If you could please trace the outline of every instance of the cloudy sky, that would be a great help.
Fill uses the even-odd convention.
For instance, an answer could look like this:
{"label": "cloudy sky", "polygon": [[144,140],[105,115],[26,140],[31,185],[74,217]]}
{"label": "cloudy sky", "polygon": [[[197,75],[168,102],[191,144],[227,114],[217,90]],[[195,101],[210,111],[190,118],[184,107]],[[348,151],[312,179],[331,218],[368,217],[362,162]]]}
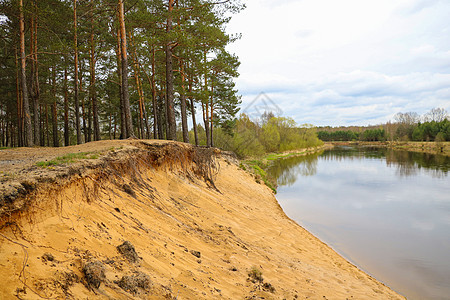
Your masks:
{"label": "cloudy sky", "polygon": [[281,110],[283,115],[293,117],[299,124],[308,123],[316,125],[375,125],[391,120],[397,112],[416,112],[421,115],[438,106],[450,112],[450,1],[444,0],[248,0],[246,10],[234,16],[228,27],[230,32],[242,33],[242,39],[230,46],[229,50],[237,54],[242,62],[237,85],[243,100],[243,110],[263,91]]}

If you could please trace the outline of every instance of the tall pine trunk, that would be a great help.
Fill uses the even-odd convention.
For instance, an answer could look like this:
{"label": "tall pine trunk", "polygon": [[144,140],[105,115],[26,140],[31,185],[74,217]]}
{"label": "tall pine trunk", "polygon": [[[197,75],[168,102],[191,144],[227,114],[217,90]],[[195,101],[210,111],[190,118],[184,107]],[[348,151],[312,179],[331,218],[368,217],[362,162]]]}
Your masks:
{"label": "tall pine trunk", "polygon": [[[81,114],[82,126],[82,130],[84,137],[84,142],[90,142],[90,138],[88,128],[88,123],[86,120],[86,115],[87,117],[86,111],[85,98],[83,93],[81,99]],[[83,75],[84,73],[82,68],[80,68],[79,85],[79,90],[83,92]],[[83,66],[83,64],[80,65]]]}
{"label": "tall pine trunk", "polygon": [[212,78],[211,82],[212,82],[211,88],[211,92],[210,113],[210,120],[209,118],[210,126],[210,146],[213,147],[214,147],[213,134],[213,117],[214,99],[213,97],[214,93],[214,81]]}
{"label": "tall pine trunk", "polygon": [[69,126],[69,104],[68,85],[67,70],[67,66],[65,66],[64,73],[64,143],[65,147],[70,145]]}
{"label": "tall pine trunk", "polygon": [[205,128],[206,140],[206,146],[209,147],[211,146],[210,135],[210,129],[208,117],[209,113],[209,104],[207,100],[206,103],[202,103],[202,107],[203,119]]}
{"label": "tall pine trunk", "polygon": [[[125,133],[126,129],[125,122],[125,116],[123,106],[124,101],[123,99],[122,78],[122,57],[121,50],[120,25],[117,29],[117,45],[116,49],[117,71],[118,79],[119,95],[120,99],[119,103],[120,121],[120,139],[126,138],[125,137]],[[114,131],[114,140],[116,136],[116,131]],[[117,14],[117,18],[119,18],[119,14]]]}
{"label": "tall pine trunk", "polygon": [[[206,137],[206,145],[207,147],[211,147],[211,142],[210,138],[211,138],[210,134],[209,117],[209,107],[208,86],[208,75],[205,67],[204,80],[204,99],[202,103],[203,117],[205,129]],[[206,50],[204,52],[204,60],[206,66],[207,61]]]}
{"label": "tall pine trunk", "polygon": [[167,120],[166,114],[165,103],[165,98],[164,91],[161,90],[160,93],[157,103],[159,112],[158,123],[158,131],[159,139],[165,139],[164,133],[165,135],[165,132],[167,137],[167,129],[166,118]]}
{"label": "tall pine trunk", "polygon": [[[154,120],[153,125],[153,138],[157,139],[157,134],[156,113],[156,88],[154,80],[154,56],[152,59],[152,74],[149,76],[147,72],[146,73],[144,68],[143,70],[143,74],[144,73],[148,80],[148,82],[151,88],[152,98],[152,106],[153,106],[151,114],[153,114]],[[144,104],[143,109],[144,107],[144,112],[145,124],[147,132],[147,139],[148,139],[152,138],[150,134],[149,117]],[[151,51],[153,52],[154,47]]]}
{"label": "tall pine trunk", "polygon": [[81,144],[82,142],[81,136],[79,104],[79,94],[78,63],[78,48],[77,25],[77,0],[74,0],[74,56],[74,93],[75,115],[76,134],[77,138],[77,144]]}
{"label": "tall pine trunk", "polygon": [[156,69],[155,71],[156,64],[155,60],[156,50],[154,46],[152,48],[152,71],[151,80],[152,94],[153,114],[153,135],[154,139],[158,139],[158,135],[157,131],[159,130],[158,125],[158,112],[156,94],[157,96],[155,80],[155,75]]}
{"label": "tall pine trunk", "polygon": [[50,141],[49,126],[48,109],[48,105],[49,104],[45,103],[45,126],[46,142],[45,146],[50,146]]}
{"label": "tall pine trunk", "polygon": [[113,139],[112,134],[112,113],[110,113],[109,116],[109,139],[111,140]]}
{"label": "tall pine trunk", "polygon": [[92,105],[94,140],[97,141],[101,139],[100,132],[98,113],[97,101],[96,92],[96,76],[95,67],[96,63],[95,54],[95,50],[94,27],[94,22],[93,11],[94,1],[91,1],[90,21],[91,21],[90,45],[90,88],[89,93],[90,91],[91,105]]}
{"label": "tall pine trunk", "polygon": [[87,119],[87,130],[88,134],[87,137],[87,141],[90,142],[92,141],[92,106],[91,99],[88,99],[87,104],[87,115],[86,113]]}
{"label": "tall pine trunk", "polygon": [[139,138],[145,139],[146,133],[147,128],[145,122],[145,105],[144,100],[145,102],[144,96],[140,74],[140,68],[137,56],[136,46],[133,42],[133,34],[130,30],[130,45],[133,49],[132,55],[134,76],[136,85],[136,89],[138,93],[138,100],[139,112],[138,123],[139,131],[138,129]]}
{"label": "tall pine trunk", "polygon": [[43,104],[39,105],[39,115],[41,116],[40,121],[40,146],[45,146],[45,116],[43,110]]}
{"label": "tall pine trunk", "polygon": [[89,138],[88,124],[87,125],[86,119],[85,104],[85,100],[83,96],[81,99],[81,112],[82,124],[84,136],[84,141],[85,143],[90,141]]}
{"label": "tall pine trunk", "polygon": [[15,52],[16,74],[16,90],[17,112],[17,117],[18,139],[18,146],[21,147],[23,146],[23,138],[24,134],[23,130],[24,126],[23,111],[23,103],[21,94],[20,83],[20,69],[18,59],[19,61],[17,48]]}
{"label": "tall pine trunk", "polygon": [[167,115],[168,135],[168,139],[172,140],[176,140],[176,124],[174,106],[174,87],[173,64],[172,41],[169,39],[173,24],[172,25],[173,19],[172,13],[174,6],[174,0],[169,0],[168,5],[169,14],[168,15],[166,27],[166,31],[168,38],[165,46],[166,58],[166,107]]}
{"label": "tall pine trunk", "polygon": [[[199,145],[197,128],[195,112],[195,106],[193,98],[191,96],[190,101],[190,103],[192,118],[194,133],[195,145],[197,146]],[[193,82],[192,78],[189,78],[189,93],[192,94],[193,88]]]}
{"label": "tall pine trunk", "polygon": [[34,12],[31,18],[31,26],[30,30],[31,36],[31,41],[30,45],[32,57],[32,61],[31,68],[32,66],[31,79],[32,90],[33,112],[34,141],[34,145],[39,145],[40,141],[39,126],[39,104],[40,96],[39,77],[38,66],[37,43],[37,11],[38,13],[37,5],[37,1],[35,0],[33,2],[33,8]]}
{"label": "tall pine trunk", "polygon": [[56,98],[57,100],[56,93],[56,70],[54,66],[52,69],[52,90],[53,104],[51,108],[52,109],[52,113],[53,139],[53,146],[55,147],[59,147],[59,143],[57,117],[57,103]]}
{"label": "tall pine trunk", "polygon": [[56,99],[53,103],[52,108],[52,116],[53,134],[53,146],[55,147],[59,147],[59,140],[57,118],[57,104]]}
{"label": "tall pine trunk", "polygon": [[185,80],[184,65],[182,60],[180,60],[180,68],[182,83],[182,93],[180,97],[181,105],[182,128],[183,138],[183,142],[189,143],[189,138],[187,120],[186,98],[185,85]]}
{"label": "tall pine trunk", "polygon": [[21,73],[21,83],[23,103],[25,137],[24,142],[25,146],[29,147],[33,145],[33,138],[31,120],[29,104],[28,91],[26,75],[26,67],[25,44],[25,36],[24,19],[23,4],[23,0],[19,0],[19,16],[20,38],[20,51],[21,65],[20,69]]}
{"label": "tall pine trunk", "polygon": [[195,111],[195,106],[194,101],[191,97],[190,102],[192,115],[192,119],[194,132],[195,145],[197,146],[199,145],[198,136],[197,126],[196,122]]}
{"label": "tall pine trunk", "polygon": [[130,103],[128,85],[128,67],[127,48],[126,33],[124,13],[124,0],[119,0],[119,14],[120,34],[121,38],[122,70],[122,82],[123,104],[123,108],[125,120],[125,133],[124,138],[134,137],[133,127],[131,115]]}

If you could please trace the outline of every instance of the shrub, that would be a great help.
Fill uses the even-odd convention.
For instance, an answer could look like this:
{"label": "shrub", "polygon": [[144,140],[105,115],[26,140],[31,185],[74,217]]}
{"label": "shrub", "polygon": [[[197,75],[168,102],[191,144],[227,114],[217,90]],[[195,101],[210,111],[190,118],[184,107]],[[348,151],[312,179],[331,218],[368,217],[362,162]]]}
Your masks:
{"label": "shrub", "polygon": [[263,278],[262,273],[257,267],[253,266],[250,270],[248,274],[248,276],[254,283],[259,282],[263,283]]}

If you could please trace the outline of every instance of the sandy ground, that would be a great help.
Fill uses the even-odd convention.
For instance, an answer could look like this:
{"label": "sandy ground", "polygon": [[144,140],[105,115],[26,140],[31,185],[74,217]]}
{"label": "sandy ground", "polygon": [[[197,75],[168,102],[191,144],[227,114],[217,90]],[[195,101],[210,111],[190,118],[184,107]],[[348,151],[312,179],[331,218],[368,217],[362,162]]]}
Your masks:
{"label": "sandy ground", "polygon": [[[191,147],[180,143],[168,143],[177,149],[180,160],[170,158],[171,164],[154,157],[140,141],[105,141],[58,149],[41,148],[0,150],[0,171],[9,174],[3,181],[3,187],[20,183],[28,177],[37,184],[28,194],[20,211],[2,214],[0,225],[0,299],[241,299],[405,299],[358,269],[286,216],[269,188],[256,182],[252,176],[239,168],[227,155],[216,160],[219,167],[214,178],[215,188],[196,172],[199,161],[193,162],[184,158]],[[35,162],[78,151],[83,152],[99,151],[100,158],[52,168],[37,168]],[[69,168],[83,170],[67,176],[56,176]],[[126,251],[117,249],[126,241],[135,248]],[[248,276],[253,268],[253,274],[262,276]],[[150,158],[159,163],[149,163]]]}

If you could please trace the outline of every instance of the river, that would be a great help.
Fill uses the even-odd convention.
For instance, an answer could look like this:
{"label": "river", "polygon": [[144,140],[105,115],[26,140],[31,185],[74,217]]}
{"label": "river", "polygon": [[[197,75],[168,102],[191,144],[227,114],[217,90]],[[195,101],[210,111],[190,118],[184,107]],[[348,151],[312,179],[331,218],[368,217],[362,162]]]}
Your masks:
{"label": "river", "polygon": [[338,147],[317,154],[301,157],[297,157],[276,161],[269,170],[269,174],[277,178],[278,186],[277,199],[287,215],[330,246],[347,259],[366,272],[409,299],[450,299],[450,158],[442,156],[368,147]]}

